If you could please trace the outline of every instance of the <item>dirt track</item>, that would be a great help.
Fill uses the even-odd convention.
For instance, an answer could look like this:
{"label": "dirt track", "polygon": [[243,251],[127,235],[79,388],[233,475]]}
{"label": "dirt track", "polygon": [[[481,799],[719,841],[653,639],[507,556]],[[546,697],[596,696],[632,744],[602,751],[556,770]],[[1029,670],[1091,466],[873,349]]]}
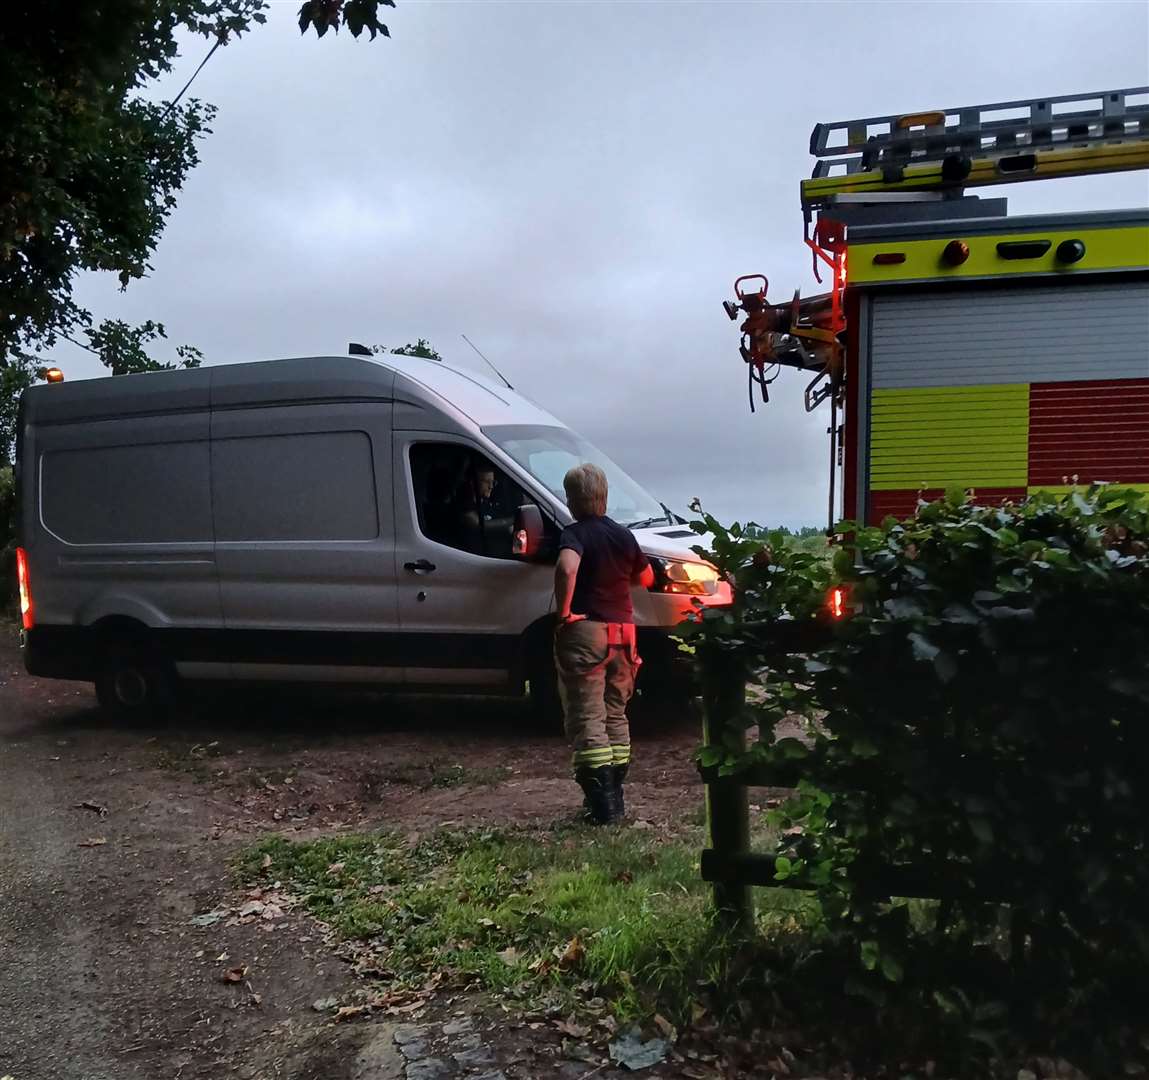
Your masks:
{"label": "dirt track", "polygon": [[[466,700],[418,701],[344,695],[254,694],[236,702],[207,698],[191,703],[162,730],[117,729],[104,722],[87,685],[37,681],[24,674],[18,651],[6,642],[0,646],[0,1075],[22,1080],[147,1080],[237,1076],[335,1080],[401,1075],[388,1024],[332,1026],[310,1007],[316,999],[348,990],[353,979],[301,917],[195,927],[188,921],[238,897],[228,869],[236,852],[266,832],[305,836],[351,828],[393,827],[416,832],[445,823],[505,822],[568,817],[576,802],[561,739],[525,731],[525,716],[514,705]],[[688,757],[697,737],[690,724],[667,731],[636,724],[637,761],[627,795],[635,817],[659,823],[698,807],[701,794]],[[220,981],[231,967],[249,968],[238,985]]]}

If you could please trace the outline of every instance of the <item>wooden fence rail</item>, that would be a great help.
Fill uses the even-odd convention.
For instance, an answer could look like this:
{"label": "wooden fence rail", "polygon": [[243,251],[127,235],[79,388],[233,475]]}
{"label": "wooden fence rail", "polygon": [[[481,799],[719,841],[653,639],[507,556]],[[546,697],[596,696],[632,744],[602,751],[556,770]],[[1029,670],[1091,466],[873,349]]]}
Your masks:
{"label": "wooden fence rail", "polygon": [[[721,775],[717,766],[699,768],[705,787],[710,847],[701,852],[701,876],[714,887],[714,904],[719,918],[734,930],[747,931],[754,925],[753,887],[777,887],[812,890],[817,886],[789,877],[777,879],[776,855],[752,852],[748,787],[794,788],[805,778],[830,790],[865,790],[865,768],[837,771],[831,781],[811,774],[803,762],[783,762],[774,764],[751,766],[733,775]],[[946,900],[970,899],[1006,903],[1020,894],[1007,858],[973,866],[966,862],[923,859],[912,865],[876,864],[850,867],[858,892],[875,898],[906,897]],[[741,718],[745,703],[747,681],[745,668],[736,658],[719,653],[709,656],[703,666],[704,746],[746,749],[746,738]]]}

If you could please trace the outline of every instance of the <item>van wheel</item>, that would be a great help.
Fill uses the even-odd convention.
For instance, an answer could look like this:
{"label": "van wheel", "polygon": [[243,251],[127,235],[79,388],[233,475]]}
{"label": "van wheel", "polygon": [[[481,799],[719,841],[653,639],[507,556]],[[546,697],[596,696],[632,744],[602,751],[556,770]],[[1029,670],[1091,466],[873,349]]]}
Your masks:
{"label": "van wheel", "polygon": [[111,644],[104,654],[95,683],[96,695],[101,708],[115,719],[128,722],[150,722],[161,718],[174,699],[174,675],[169,666],[142,645],[123,642]]}

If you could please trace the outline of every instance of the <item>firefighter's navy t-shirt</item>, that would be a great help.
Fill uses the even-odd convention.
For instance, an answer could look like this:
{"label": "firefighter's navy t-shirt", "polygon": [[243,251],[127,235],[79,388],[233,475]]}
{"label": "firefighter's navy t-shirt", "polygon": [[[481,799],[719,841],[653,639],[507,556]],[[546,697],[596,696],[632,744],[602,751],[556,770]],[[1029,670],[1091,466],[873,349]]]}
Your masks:
{"label": "firefighter's navy t-shirt", "polygon": [[647,566],[648,562],[632,532],[606,516],[583,519],[565,527],[560,540],[560,547],[572,550],[581,556],[571,607],[573,613],[583,615],[594,621],[617,623],[633,623],[634,616],[630,590],[632,577]]}

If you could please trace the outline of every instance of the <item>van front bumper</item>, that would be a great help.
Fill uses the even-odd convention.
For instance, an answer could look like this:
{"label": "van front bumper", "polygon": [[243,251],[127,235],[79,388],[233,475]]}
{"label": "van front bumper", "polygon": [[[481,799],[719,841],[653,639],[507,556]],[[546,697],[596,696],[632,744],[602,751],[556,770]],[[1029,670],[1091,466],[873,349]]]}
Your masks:
{"label": "van front bumper", "polygon": [[637,688],[647,695],[660,697],[675,696],[692,697],[698,692],[694,666],[690,655],[679,649],[677,641],[672,638],[673,630],[638,627],[637,632],[638,649],[642,662],[637,681]]}

